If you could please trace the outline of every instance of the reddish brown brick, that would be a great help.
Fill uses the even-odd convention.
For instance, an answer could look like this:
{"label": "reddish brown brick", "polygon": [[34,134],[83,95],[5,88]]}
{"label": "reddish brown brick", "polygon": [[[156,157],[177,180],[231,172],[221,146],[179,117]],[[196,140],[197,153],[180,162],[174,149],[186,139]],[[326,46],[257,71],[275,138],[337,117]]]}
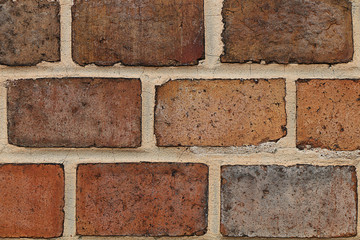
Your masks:
{"label": "reddish brown brick", "polygon": [[352,9],[351,2],[347,0],[264,0],[260,1],[248,0],[225,0],[222,13],[225,25],[223,33],[224,53],[221,58],[221,62],[237,62],[242,63],[250,61],[259,63],[263,60],[270,64],[272,62],[285,64],[290,63],[327,63],[331,64],[351,61],[353,56],[352,15]]}
{"label": "reddish brown brick", "polygon": [[141,143],[141,82],[137,79],[111,79],[89,78],[66,78],[62,79],[32,79],[12,81],[8,83],[8,131],[9,143],[19,146],[33,147],[138,147]]}
{"label": "reddish brown brick", "polygon": [[97,65],[112,65],[119,62],[126,65],[163,66],[194,65],[204,58],[204,25],[203,0],[166,0],[110,0],[106,1],[90,0],[75,0],[72,10],[73,20],[72,24],[73,50],[73,60],[82,66],[93,63]]}
{"label": "reddish brown brick", "polygon": [[156,96],[155,123],[155,132],[158,146],[229,146],[256,145],[269,141],[276,141],[286,135],[285,90],[285,79],[256,79],[254,80],[182,80],[170,81],[161,86],[157,87]]}
{"label": "reddish brown brick", "polygon": [[79,165],[77,173],[77,235],[96,235],[100,236],[118,235],[141,236],[177,236],[200,235],[205,234],[207,227],[208,166],[202,164],[166,163],[124,163],[120,164],[85,164]]}
{"label": "reddish brown brick", "polygon": [[59,15],[60,7],[58,0],[51,1],[45,0],[28,0],[24,1],[2,0],[0,4],[0,64],[15,66],[28,65],[35,65],[43,61],[53,62],[60,61],[60,19]]}
{"label": "reddish brown brick", "polygon": [[298,148],[303,149],[307,147],[321,148],[325,148],[333,150],[355,150],[360,149],[360,80],[321,80],[316,79],[312,80],[301,80],[297,81],[297,144]]}
{"label": "reddish brown brick", "polygon": [[64,211],[63,213],[64,201],[64,172],[61,165],[38,164],[25,164],[23,165],[9,164],[0,165],[0,237],[16,237],[45,238],[60,237],[63,231]]}
{"label": "reddish brown brick", "polygon": [[222,166],[221,202],[221,233],[226,236],[236,237],[240,236],[257,237],[285,237],[289,238],[298,237],[304,238],[317,237],[327,238],[356,236],[357,230],[357,182],[355,166],[322,166],[300,165],[288,167],[272,165],[270,166]]}

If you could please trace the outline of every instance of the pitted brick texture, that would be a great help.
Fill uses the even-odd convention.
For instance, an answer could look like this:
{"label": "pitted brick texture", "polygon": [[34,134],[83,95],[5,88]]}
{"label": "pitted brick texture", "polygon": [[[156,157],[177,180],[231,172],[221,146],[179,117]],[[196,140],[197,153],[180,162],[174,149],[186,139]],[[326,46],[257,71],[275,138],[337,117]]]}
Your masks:
{"label": "pitted brick texture", "polygon": [[276,141],[286,135],[285,88],[285,79],[256,79],[254,80],[182,80],[170,81],[161,86],[157,86],[156,97],[155,122],[155,132],[158,146],[231,146],[254,145],[270,141]]}
{"label": "pitted brick texture", "polygon": [[23,165],[9,164],[0,165],[0,237],[12,237],[47,238],[58,237],[62,236],[63,228],[64,214],[63,210],[64,204],[64,173],[63,169],[60,165],[34,164],[25,164]]}
{"label": "pitted brick texture", "polygon": [[271,237],[285,237],[289,238],[296,237],[306,238],[315,237],[329,238],[334,237],[347,237],[356,235],[357,219],[357,181],[355,168],[351,166],[320,166],[300,165],[289,167],[273,165],[269,166],[222,166],[221,202],[221,233],[226,236]]}
{"label": "pitted brick texture", "polygon": [[135,79],[67,78],[62,79],[32,79],[12,81],[8,83],[8,129],[9,143],[19,146],[34,147],[139,147],[141,143],[141,80]]}
{"label": "pitted brick texture", "polygon": [[40,0],[1,0],[0,5],[0,64],[15,66],[27,65],[35,65],[43,61],[47,61],[51,62],[60,61],[60,15],[59,17],[60,6],[58,1]]}
{"label": "pitted brick texture", "polygon": [[82,235],[96,235],[100,236],[118,235],[141,236],[177,236],[202,235],[206,233],[207,223],[208,166],[201,164],[166,163],[123,163],[121,164],[87,164],[78,166],[77,179],[77,234]]}
{"label": "pitted brick texture", "polygon": [[225,0],[222,14],[224,19],[225,27],[222,35],[225,46],[221,62],[238,62],[242,63],[250,61],[255,62],[259,62],[263,60],[268,63],[272,62],[285,64],[290,63],[337,63],[348,62],[352,60],[353,53],[352,24],[352,9],[351,2],[347,0],[264,0],[260,1],[248,0]]}
{"label": "pitted brick texture", "polygon": [[303,149],[309,146],[315,148],[324,148],[334,150],[360,150],[360,80],[297,80],[297,144],[298,148]]}
{"label": "pitted brick texture", "polygon": [[204,58],[204,5],[203,0],[166,0],[110,0],[106,1],[90,0],[75,0],[72,10],[73,21],[72,25],[73,33],[73,58],[76,63],[83,65],[94,63],[98,65],[112,65],[119,62],[126,65],[162,66],[195,65],[199,60]]}

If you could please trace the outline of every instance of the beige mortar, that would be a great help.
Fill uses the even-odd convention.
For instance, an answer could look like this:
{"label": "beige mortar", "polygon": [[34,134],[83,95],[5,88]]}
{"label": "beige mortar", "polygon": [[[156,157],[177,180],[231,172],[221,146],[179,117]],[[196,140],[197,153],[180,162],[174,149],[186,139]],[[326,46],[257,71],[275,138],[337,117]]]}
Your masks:
{"label": "beige mortar", "polygon": [[[75,235],[75,203],[76,166],[80,163],[89,163],[102,162],[106,163],[121,162],[139,162],[143,161],[162,162],[195,162],[204,163],[209,166],[209,203],[208,232],[202,237],[181,237],[176,239],[222,239],[219,229],[220,223],[220,165],[227,165],[276,164],[288,166],[297,164],[332,165],[353,165],[357,167],[358,183],[360,174],[360,151],[348,152],[336,152],[325,150],[300,151],[295,148],[296,138],[295,124],[296,94],[295,81],[299,78],[360,78],[360,0],[353,0],[354,54],[354,61],[344,64],[330,65],[305,65],[291,64],[286,66],[277,64],[220,64],[219,59],[223,46],[221,39],[221,34],[223,26],[221,14],[222,0],[205,0],[205,38],[206,42],[205,51],[205,60],[195,67],[167,67],[161,68],[125,67],[118,64],[112,67],[99,67],[93,66],[81,67],[72,62],[71,55],[71,10],[72,0],[59,0],[61,5],[61,63],[42,63],[34,67],[12,67],[0,66],[0,157],[2,163],[63,163],[65,167],[65,209],[64,236],[59,239],[70,240],[80,238]],[[15,147],[7,143],[6,98],[5,82],[9,79],[34,78],[43,78],[45,77],[112,77],[141,78],[143,91],[142,147],[138,149],[34,149]],[[275,143],[261,145],[256,147],[222,148],[156,148],[153,125],[154,121],[154,108],[155,86],[160,85],[169,80],[179,78],[183,79],[188,78],[210,79],[215,78],[237,79],[242,78],[286,78],[286,95],[287,126],[288,132],[287,136]],[[127,237],[80,237],[84,239],[155,239],[157,238]],[[359,233],[357,237],[336,239],[359,239]],[[163,237],[160,239],[175,239]],[[360,228],[358,223],[358,233]]]}

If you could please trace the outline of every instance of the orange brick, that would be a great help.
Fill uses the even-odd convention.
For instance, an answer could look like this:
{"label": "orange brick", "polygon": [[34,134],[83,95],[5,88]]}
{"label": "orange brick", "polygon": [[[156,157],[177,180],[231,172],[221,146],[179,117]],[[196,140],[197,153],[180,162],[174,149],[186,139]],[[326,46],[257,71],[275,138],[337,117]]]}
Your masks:
{"label": "orange brick", "polygon": [[324,80],[314,79],[312,80],[301,80],[297,81],[297,147],[303,149],[309,146],[315,148],[324,148],[334,150],[355,150],[360,149],[360,80]]}
{"label": "orange brick", "polygon": [[254,79],[252,80],[182,80],[170,81],[161,86],[157,87],[156,96],[155,123],[155,132],[158,146],[231,146],[254,145],[270,141],[276,141],[286,135],[285,88],[285,79]]}
{"label": "orange brick", "polygon": [[41,238],[49,238],[60,237],[63,231],[64,211],[63,213],[64,201],[64,171],[61,165],[39,164],[25,164],[21,165],[13,164],[5,164],[0,166],[0,237],[18,237]]}
{"label": "orange brick", "polygon": [[207,218],[208,166],[201,164],[166,163],[122,163],[120,164],[85,164],[79,165],[77,173],[77,233],[81,235],[108,236],[117,235],[140,236],[178,236],[201,235],[205,234],[207,227]]}

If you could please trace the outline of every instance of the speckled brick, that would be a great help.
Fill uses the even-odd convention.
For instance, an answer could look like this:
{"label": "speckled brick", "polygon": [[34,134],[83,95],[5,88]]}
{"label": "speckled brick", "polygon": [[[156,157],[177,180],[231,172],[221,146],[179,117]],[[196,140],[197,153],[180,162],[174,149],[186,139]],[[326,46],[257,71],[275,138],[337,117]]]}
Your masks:
{"label": "speckled brick", "polygon": [[222,35],[224,44],[224,52],[220,61],[229,63],[236,62],[242,63],[250,61],[259,63],[263,60],[267,63],[273,62],[282,64],[293,63],[331,63],[329,64],[348,62],[352,60],[353,54],[352,11],[351,1],[345,0],[263,0],[259,1],[249,0],[225,0],[222,12],[225,27]]}
{"label": "speckled brick", "polygon": [[221,200],[221,233],[226,236],[238,237],[242,236],[255,237],[299,237],[303,238],[318,237],[326,238],[355,236],[357,232],[357,180],[355,166],[322,166],[300,165],[290,167],[271,165],[269,166],[222,166]]}
{"label": "speckled brick", "polygon": [[27,147],[139,147],[141,143],[141,83],[139,79],[117,79],[95,78],[64,78],[62,79],[35,79],[17,80],[8,82],[7,104],[8,108],[8,140],[10,144]]}
{"label": "speckled brick", "polygon": [[312,147],[315,148],[322,148],[334,150],[360,150],[360,80],[324,80],[314,79],[312,80],[297,80],[297,147],[301,149]]}
{"label": "speckled brick", "polygon": [[110,0],[106,1],[90,0],[75,0],[72,9],[72,31],[73,60],[82,66],[93,63],[97,65],[112,65],[120,62],[125,65],[163,66],[194,65],[204,58],[204,0],[166,0]]}
{"label": "speckled brick", "polygon": [[59,17],[60,6],[58,0],[51,1],[47,0],[24,0],[20,1],[8,0],[1,0],[0,5],[0,64],[13,66],[34,65],[43,61],[53,62],[60,61],[60,15]]}
{"label": "speckled brick", "polygon": [[60,237],[63,231],[64,211],[63,213],[64,201],[64,172],[61,165],[37,164],[25,164],[21,165],[13,164],[2,164],[0,168],[0,237],[12,237],[47,238]]}
{"label": "speckled brick", "polygon": [[170,81],[161,86],[157,86],[156,93],[155,126],[155,132],[158,146],[231,146],[254,145],[270,141],[276,141],[286,135],[285,88],[285,79],[254,79],[252,80],[182,80]]}
{"label": "speckled brick", "polygon": [[206,234],[207,224],[208,178],[208,168],[205,164],[175,163],[123,163],[119,164],[83,164],[78,166],[77,175],[77,235],[93,235],[104,236],[117,235],[140,236],[178,236],[201,235]]}

